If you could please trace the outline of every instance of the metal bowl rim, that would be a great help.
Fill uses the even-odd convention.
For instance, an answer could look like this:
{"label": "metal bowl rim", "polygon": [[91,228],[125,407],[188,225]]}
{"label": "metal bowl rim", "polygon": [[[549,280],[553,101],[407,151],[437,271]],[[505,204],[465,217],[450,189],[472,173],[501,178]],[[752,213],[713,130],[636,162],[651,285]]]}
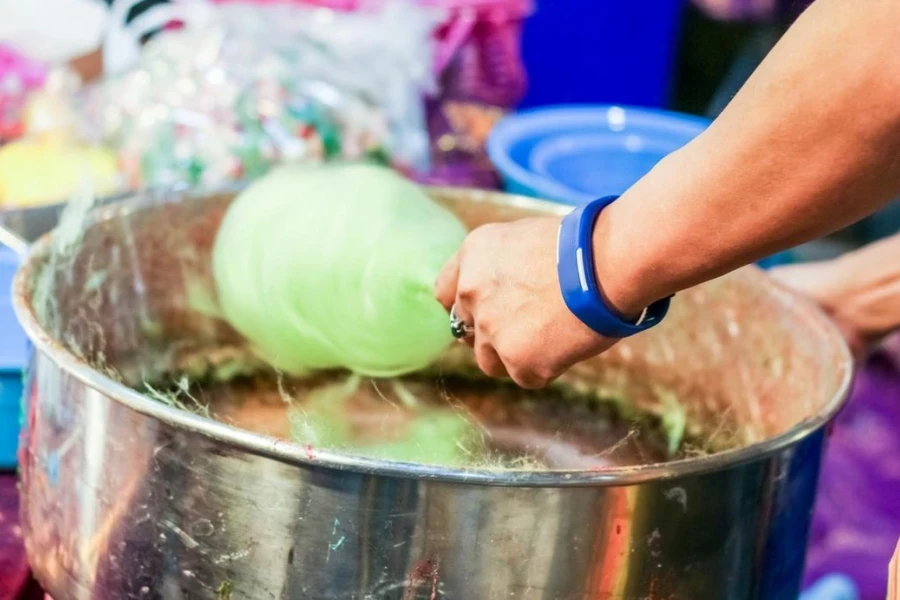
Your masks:
{"label": "metal bowl rim", "polygon": [[[760,283],[781,300],[789,298],[795,307],[802,306],[812,319],[812,324],[835,342],[842,364],[847,365],[835,392],[817,415],[803,420],[781,434],[743,447],[703,456],[687,458],[669,462],[599,470],[528,470],[473,468],[456,468],[381,460],[315,449],[245,430],[160,403],[113,379],[96,370],[51,337],[40,324],[30,304],[30,274],[40,258],[46,253],[52,237],[50,232],[31,247],[16,273],[13,286],[13,305],[17,318],[36,349],[51,359],[53,363],[87,386],[135,412],[156,419],[176,428],[199,434],[225,444],[294,465],[312,468],[329,468],[395,478],[412,478],[451,483],[528,487],[617,486],[672,479],[723,470],[733,466],[765,458],[797,443],[826,426],[839,412],[848,396],[854,375],[852,356],[837,327],[814,304],[759,274]],[[521,196],[503,195],[509,206],[538,210],[546,214],[564,214],[573,208],[541,200]],[[459,188],[429,188],[446,195],[497,194],[488,191]]]}

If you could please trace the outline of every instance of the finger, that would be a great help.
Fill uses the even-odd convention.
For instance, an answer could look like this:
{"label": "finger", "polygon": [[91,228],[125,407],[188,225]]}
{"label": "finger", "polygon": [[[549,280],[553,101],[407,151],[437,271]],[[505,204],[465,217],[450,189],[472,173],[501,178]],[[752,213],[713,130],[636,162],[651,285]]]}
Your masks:
{"label": "finger", "polygon": [[500,353],[500,354],[511,379],[521,388],[530,390],[539,389],[545,386],[550,378],[542,376],[532,360],[528,360],[519,353],[512,352]]}
{"label": "finger", "polygon": [[546,341],[538,342],[538,346],[528,346],[535,341],[523,342],[521,338],[516,339],[502,336],[502,332],[497,332],[492,339],[493,345],[501,359],[509,376],[519,387],[530,390],[543,388],[557,372],[551,372],[547,354],[547,348],[539,345]]}
{"label": "finger", "polygon": [[540,389],[546,386],[549,380],[540,376],[532,371],[525,369],[520,369],[516,370],[510,371],[510,376],[517,385],[524,389],[533,390]]}
{"label": "finger", "polygon": [[487,375],[494,378],[503,378],[508,376],[507,371],[502,361],[496,351],[490,343],[485,341],[478,341],[475,347],[475,352],[476,360],[480,369]]}
{"label": "finger", "polygon": [[441,270],[435,282],[434,291],[435,298],[441,303],[448,312],[454,304],[456,298],[459,273],[460,255],[458,251],[452,258],[447,261]]}

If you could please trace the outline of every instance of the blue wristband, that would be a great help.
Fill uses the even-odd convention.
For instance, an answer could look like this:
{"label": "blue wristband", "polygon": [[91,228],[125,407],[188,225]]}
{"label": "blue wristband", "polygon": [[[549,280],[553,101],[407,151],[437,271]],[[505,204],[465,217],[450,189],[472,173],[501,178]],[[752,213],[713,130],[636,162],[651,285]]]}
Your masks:
{"label": "blue wristband", "polygon": [[592,242],[594,225],[601,211],[616,200],[616,195],[595,200],[575,209],[563,219],[559,229],[557,249],[557,268],[562,296],[569,310],[591,329],[601,335],[611,338],[624,338],[644,331],[658,324],[666,315],[670,302],[669,298],[661,300],[648,307],[638,323],[630,323],[619,316],[606,303],[601,293],[595,274]]}

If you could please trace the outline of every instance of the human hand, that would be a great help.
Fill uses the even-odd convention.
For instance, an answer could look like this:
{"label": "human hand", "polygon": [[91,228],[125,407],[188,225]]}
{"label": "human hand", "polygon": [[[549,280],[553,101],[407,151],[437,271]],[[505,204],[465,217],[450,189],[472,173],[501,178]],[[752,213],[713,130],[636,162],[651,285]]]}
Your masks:
{"label": "human hand", "polygon": [[448,311],[453,307],[457,316],[475,329],[474,337],[464,340],[473,346],[479,367],[491,377],[511,377],[520,387],[532,389],[543,387],[575,364],[610,348],[616,342],[596,334],[569,311],[561,295],[556,266],[556,246],[560,219],[556,217],[540,217],[508,223],[489,224],[478,228],[469,235],[457,253],[444,267],[435,285],[435,295]]}
{"label": "human hand", "polygon": [[832,319],[843,335],[855,358],[860,359],[866,355],[868,346],[858,324],[853,317],[842,310],[840,298],[845,294],[846,290],[842,290],[843,285],[836,266],[831,261],[817,263],[799,264],[774,268],[769,273],[775,280],[813,301]]}
{"label": "human hand", "polygon": [[863,248],[835,260],[787,266],[771,270],[771,274],[774,278],[816,302],[837,325],[842,332],[856,358],[863,358],[900,324],[900,269],[896,257],[900,236],[895,237]]}

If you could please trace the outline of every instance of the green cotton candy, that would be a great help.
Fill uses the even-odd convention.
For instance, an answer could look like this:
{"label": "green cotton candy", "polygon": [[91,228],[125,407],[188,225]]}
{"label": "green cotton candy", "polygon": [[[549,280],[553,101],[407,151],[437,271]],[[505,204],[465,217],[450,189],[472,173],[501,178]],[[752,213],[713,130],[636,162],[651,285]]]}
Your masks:
{"label": "green cotton candy", "polygon": [[[291,408],[291,437],[294,442],[318,448],[392,461],[450,466],[461,466],[467,464],[473,455],[482,454],[484,443],[477,425],[463,415],[448,407],[436,407],[420,404],[414,400],[412,406],[392,408],[406,414],[408,420],[398,426],[385,421],[378,425],[370,425],[368,432],[362,432],[347,414],[354,409],[349,405],[359,390],[360,382],[358,378],[316,389],[303,403]],[[402,383],[396,383],[393,392],[399,394],[403,393]]]}
{"label": "green cotton candy", "polygon": [[367,376],[388,377],[416,371],[432,363],[451,341],[446,311],[433,297],[433,284],[443,264],[456,252],[467,231],[452,213],[435,203],[417,186],[387,168],[359,164],[318,167],[290,166],[276,169],[249,187],[231,203],[218,234],[213,253],[213,269],[220,307],[226,320],[248,339],[257,353],[276,368],[295,376],[317,370],[340,368]]}
{"label": "green cotton candy", "polygon": [[[468,449],[465,444],[475,445],[477,430],[460,415],[447,411],[440,414],[431,414],[417,418],[411,422],[397,439],[389,441],[385,440],[374,443],[361,443],[352,439],[349,435],[345,438],[339,437],[340,432],[329,432],[326,436],[326,441],[318,447],[390,461],[449,466],[462,466],[467,464],[474,452]],[[303,444],[308,439],[318,439],[316,434],[323,435],[316,428],[326,429],[328,423],[314,421],[305,424],[294,437],[294,441]],[[303,434],[311,436],[306,438]]]}

